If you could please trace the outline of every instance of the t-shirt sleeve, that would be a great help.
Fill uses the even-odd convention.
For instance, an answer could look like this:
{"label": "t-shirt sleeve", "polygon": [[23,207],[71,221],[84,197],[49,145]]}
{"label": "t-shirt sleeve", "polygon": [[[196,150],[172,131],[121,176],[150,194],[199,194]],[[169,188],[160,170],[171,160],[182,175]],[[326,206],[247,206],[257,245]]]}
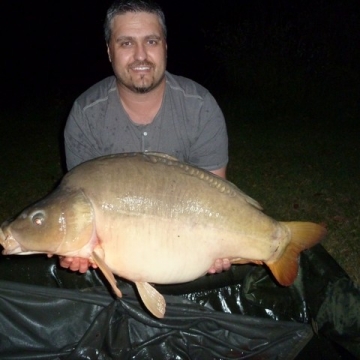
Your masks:
{"label": "t-shirt sleeve", "polygon": [[228,162],[228,138],[225,120],[222,112],[216,101],[210,93],[209,93],[203,98],[204,102],[201,110],[197,127],[197,132],[191,147],[190,156],[190,163],[209,171],[219,169],[225,167]]}
{"label": "t-shirt sleeve", "polygon": [[81,163],[90,159],[97,157],[101,155],[96,151],[96,146],[95,141],[85,115],[80,105],[76,102],[75,102],[69,114],[64,131],[64,141],[66,161],[67,169],[69,170]]}

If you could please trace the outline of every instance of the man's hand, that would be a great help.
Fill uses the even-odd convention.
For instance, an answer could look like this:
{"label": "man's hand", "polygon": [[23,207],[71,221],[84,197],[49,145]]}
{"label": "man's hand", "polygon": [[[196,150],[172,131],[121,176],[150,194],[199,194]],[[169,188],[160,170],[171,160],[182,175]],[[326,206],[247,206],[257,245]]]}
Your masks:
{"label": "man's hand", "polygon": [[213,265],[212,265],[208,271],[209,274],[220,273],[223,271],[226,271],[230,269],[231,265],[229,259],[217,259]]}
{"label": "man's hand", "polygon": [[[88,259],[76,257],[60,257],[60,265],[65,268],[67,268],[73,271],[78,271],[81,273],[85,273],[91,265],[93,268],[97,268],[96,264],[90,262]],[[223,271],[229,270],[231,266],[229,259],[217,259],[213,265],[212,265],[208,271],[209,274],[220,273]]]}
{"label": "man's hand", "polygon": [[73,271],[78,271],[81,273],[85,273],[91,265],[93,268],[97,268],[97,265],[93,263],[90,263],[89,259],[77,257],[62,257],[61,255],[60,260],[60,265],[65,268],[67,268]]}

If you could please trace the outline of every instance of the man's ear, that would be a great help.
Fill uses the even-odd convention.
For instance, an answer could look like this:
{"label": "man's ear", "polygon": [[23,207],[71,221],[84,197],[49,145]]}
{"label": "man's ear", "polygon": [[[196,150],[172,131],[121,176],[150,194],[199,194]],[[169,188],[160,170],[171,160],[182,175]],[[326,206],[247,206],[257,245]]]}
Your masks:
{"label": "man's ear", "polygon": [[110,52],[109,46],[107,43],[106,47],[107,45],[107,50],[108,58],[111,64],[111,61],[112,63]]}

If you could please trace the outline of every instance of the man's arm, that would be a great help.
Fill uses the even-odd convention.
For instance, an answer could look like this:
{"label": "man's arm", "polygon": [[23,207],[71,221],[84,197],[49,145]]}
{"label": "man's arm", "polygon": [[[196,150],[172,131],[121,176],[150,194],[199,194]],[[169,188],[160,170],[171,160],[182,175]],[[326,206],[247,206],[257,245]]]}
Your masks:
{"label": "man's arm", "polygon": [[226,165],[225,167],[215,170],[209,171],[212,173],[225,179],[226,179]]}
{"label": "man's arm", "polygon": [[64,141],[65,151],[67,170],[70,170],[77,165],[91,159],[98,157],[102,155],[97,150],[97,146],[96,139],[93,138],[86,116],[77,102],[75,102],[71,110],[66,123],[64,131]]}

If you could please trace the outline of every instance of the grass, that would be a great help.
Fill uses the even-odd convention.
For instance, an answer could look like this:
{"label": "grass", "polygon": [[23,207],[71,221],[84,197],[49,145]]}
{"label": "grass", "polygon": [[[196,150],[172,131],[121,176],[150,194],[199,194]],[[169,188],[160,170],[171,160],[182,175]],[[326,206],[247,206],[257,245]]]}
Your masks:
{"label": "grass", "polygon": [[[251,114],[251,107],[229,99],[220,101],[228,122],[230,145],[230,160],[227,177],[248,194],[260,202],[264,208],[265,213],[279,220],[306,220],[324,223],[328,229],[328,235],[322,244],[356,283],[360,285],[360,271],[357,265],[360,254],[359,232],[360,222],[358,207],[360,192],[358,181],[360,177],[358,134],[359,127],[350,115],[340,123],[335,121],[304,118],[259,119],[259,115]],[[68,104],[57,104],[55,98],[50,98],[44,102],[47,106],[37,106],[36,102],[28,105],[21,109],[14,109],[0,114],[0,139],[2,147],[0,187],[2,192],[0,199],[0,222],[12,216],[31,203],[44,196],[54,188],[63,175],[61,150],[63,121],[68,110]]]}
{"label": "grass", "polygon": [[356,284],[360,284],[360,271],[357,264],[360,257],[360,243],[359,239],[360,219],[358,208],[360,197],[360,188],[357,181],[360,177],[359,154],[359,126],[350,115],[339,120],[333,117],[269,119],[260,121],[241,110],[241,106],[234,107],[234,101],[225,111],[228,121],[230,144],[230,161],[227,176],[239,187],[262,204],[265,213],[279,220],[304,220],[322,223],[328,228],[328,234],[322,243],[325,248],[348,274]]}

